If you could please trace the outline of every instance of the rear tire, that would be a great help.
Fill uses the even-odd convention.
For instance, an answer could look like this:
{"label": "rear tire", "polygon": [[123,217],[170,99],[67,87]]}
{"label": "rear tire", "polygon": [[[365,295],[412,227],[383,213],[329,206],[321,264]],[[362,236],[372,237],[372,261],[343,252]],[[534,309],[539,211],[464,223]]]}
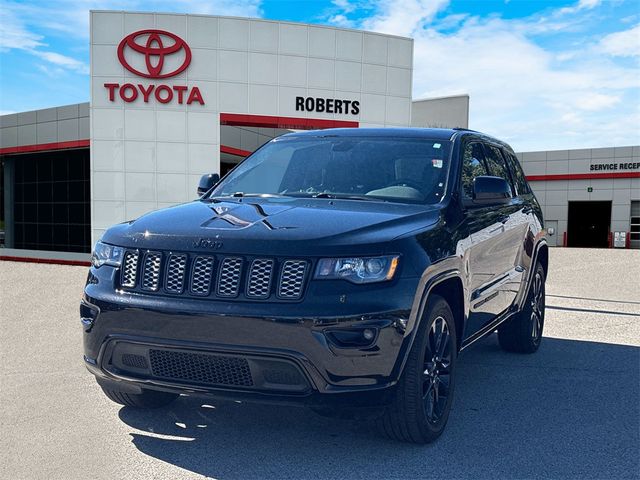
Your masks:
{"label": "rear tire", "polygon": [[144,390],[139,394],[135,394],[101,387],[105,395],[114,402],[119,404],[135,408],[143,408],[150,409],[163,407],[173,402],[179,395],[171,393],[151,390]]}
{"label": "rear tire", "polygon": [[533,353],[537,351],[540,345],[544,326],[545,308],[545,274],[543,266],[538,262],[533,273],[533,278],[522,310],[498,328],[498,338],[501,348],[506,351],[518,353]]}
{"label": "rear tire", "polygon": [[424,444],[432,442],[440,436],[446,426],[453,398],[457,349],[456,331],[454,317],[448,304],[442,297],[434,295],[429,298],[427,309],[420,324],[393,401],[384,411],[378,422],[380,430],[390,438],[400,441]]}

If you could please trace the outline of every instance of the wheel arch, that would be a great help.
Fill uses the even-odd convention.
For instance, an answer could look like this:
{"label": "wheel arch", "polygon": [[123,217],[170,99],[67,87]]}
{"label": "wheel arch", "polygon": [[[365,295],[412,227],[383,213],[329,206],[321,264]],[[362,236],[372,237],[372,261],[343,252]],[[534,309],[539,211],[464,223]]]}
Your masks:
{"label": "wheel arch", "polygon": [[545,281],[548,273],[549,261],[549,248],[546,240],[543,238],[536,243],[531,260],[530,267],[527,273],[526,282],[523,288],[521,289],[515,302],[518,310],[521,310],[531,287],[533,280],[536,263],[540,262],[544,271]]}
{"label": "wheel arch", "polygon": [[405,367],[407,359],[415,341],[420,325],[424,318],[424,313],[428,305],[429,298],[434,294],[442,296],[449,304],[452,309],[456,325],[457,349],[460,350],[468,309],[468,298],[463,277],[457,264],[448,262],[445,265],[433,265],[424,272],[415,297],[411,315],[405,331],[405,340],[401,348],[393,375],[396,379],[400,378]]}
{"label": "wheel arch", "polygon": [[533,267],[539,261],[543,268],[546,279],[548,273],[549,259],[549,248],[546,241],[542,240],[538,243],[538,247],[536,250],[536,254],[533,260],[532,265]]}
{"label": "wheel arch", "polygon": [[[465,317],[464,288],[460,276],[453,276],[439,282],[432,287],[428,293],[428,297],[434,295],[438,295],[444,299],[448,304],[452,311],[456,330],[456,339],[458,352],[460,350],[465,323]],[[428,299],[425,305],[428,303]]]}
{"label": "wheel arch", "polygon": [[[456,333],[460,338],[464,330],[468,309],[468,300],[467,289],[463,274],[463,267],[462,260],[457,257],[449,257],[426,268],[421,277],[415,294],[410,316],[405,331],[405,338],[402,345],[395,371],[399,375],[403,370],[406,359],[415,339],[415,335],[423,318],[429,297],[434,293],[438,294],[449,302],[456,320]],[[462,340],[457,338],[459,348]]]}

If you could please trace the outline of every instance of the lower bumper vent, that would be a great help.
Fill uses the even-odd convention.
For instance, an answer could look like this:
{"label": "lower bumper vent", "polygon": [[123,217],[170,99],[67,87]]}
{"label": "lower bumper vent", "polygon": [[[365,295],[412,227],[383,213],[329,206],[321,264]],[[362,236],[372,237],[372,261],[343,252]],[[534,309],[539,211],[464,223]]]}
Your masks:
{"label": "lower bumper vent", "polygon": [[141,355],[124,353],[121,358],[123,365],[130,367],[141,369],[148,369],[146,358]]}
{"label": "lower bumper vent", "polygon": [[247,387],[254,386],[250,368],[247,359],[206,354],[175,351],[149,349],[149,356],[152,372],[155,377],[201,384],[243,386]]}

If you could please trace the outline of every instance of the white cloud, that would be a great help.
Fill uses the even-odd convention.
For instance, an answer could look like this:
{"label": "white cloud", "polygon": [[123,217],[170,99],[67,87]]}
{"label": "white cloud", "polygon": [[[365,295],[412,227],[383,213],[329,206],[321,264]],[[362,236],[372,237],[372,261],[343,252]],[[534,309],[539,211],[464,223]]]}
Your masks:
{"label": "white cloud", "polygon": [[89,67],[84,63],[73,58],[54,52],[37,50],[33,50],[31,53],[40,58],[58,67],[78,72],[84,74],[89,74]]}
{"label": "white cloud", "polygon": [[545,47],[537,41],[541,35],[555,35],[558,40],[568,30],[578,34],[584,27],[584,17],[574,12],[592,10],[598,6],[598,1],[582,1],[573,6],[573,12],[549,11],[523,19],[504,19],[497,16],[434,19],[435,15],[446,7],[446,2],[423,2],[404,0],[400,2],[377,2],[374,14],[356,24],[357,28],[375,28],[390,33],[414,37],[413,98],[434,97],[470,93],[470,127],[503,138],[519,150],[585,147],[640,143],[640,84],[637,67],[622,63],[598,50],[590,36],[583,34],[586,40],[579,50],[574,45]]}
{"label": "white cloud", "polygon": [[582,98],[577,106],[579,108],[590,111],[598,111],[602,110],[607,109],[617,104],[621,101],[621,97],[618,95],[610,95],[598,93],[592,93]]}
{"label": "white cloud", "polygon": [[356,9],[356,5],[348,0],[332,0],[332,2],[331,3],[341,10],[346,13],[349,13]]}
{"label": "white cloud", "polygon": [[353,28],[355,24],[355,22],[347,18],[346,15],[342,14],[337,14],[329,18],[329,23],[330,23],[339,27],[348,28]]}
{"label": "white cloud", "polygon": [[561,14],[570,14],[579,12],[583,10],[589,10],[593,9],[601,4],[603,0],[579,0],[578,3],[573,6],[560,9],[559,12]]}
{"label": "white cloud", "polygon": [[42,40],[43,36],[30,31],[24,26],[10,9],[6,8],[3,2],[0,2],[0,51],[5,52],[11,49],[31,49],[43,45]]}
{"label": "white cloud", "polygon": [[449,0],[379,0],[376,4],[377,12],[374,16],[364,20],[361,25],[366,30],[403,36],[410,36],[419,26],[431,21],[439,11],[443,9],[449,4]]}
{"label": "white cloud", "polygon": [[640,56],[640,23],[634,27],[624,31],[612,33],[602,38],[597,47],[602,52],[610,55],[626,57]]}

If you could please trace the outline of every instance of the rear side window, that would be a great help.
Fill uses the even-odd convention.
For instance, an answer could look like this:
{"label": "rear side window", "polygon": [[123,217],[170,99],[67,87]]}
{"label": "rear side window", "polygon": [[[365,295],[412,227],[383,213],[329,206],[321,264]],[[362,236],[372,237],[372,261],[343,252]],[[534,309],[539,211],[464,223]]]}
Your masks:
{"label": "rear side window", "polygon": [[515,197],[516,192],[506,162],[499,149],[490,145],[485,145],[486,157],[487,164],[490,174],[490,175],[500,177],[506,180],[511,185],[512,193]]}
{"label": "rear side window", "polygon": [[509,152],[503,151],[504,155],[507,160],[514,179],[514,182],[516,186],[518,195],[522,195],[530,193],[530,189],[525,177],[524,173],[518,160],[514,155]]}
{"label": "rear side window", "polygon": [[481,143],[470,143],[466,145],[463,155],[462,170],[462,187],[464,198],[473,199],[473,181],[476,177],[488,175],[485,163],[485,156]]}

